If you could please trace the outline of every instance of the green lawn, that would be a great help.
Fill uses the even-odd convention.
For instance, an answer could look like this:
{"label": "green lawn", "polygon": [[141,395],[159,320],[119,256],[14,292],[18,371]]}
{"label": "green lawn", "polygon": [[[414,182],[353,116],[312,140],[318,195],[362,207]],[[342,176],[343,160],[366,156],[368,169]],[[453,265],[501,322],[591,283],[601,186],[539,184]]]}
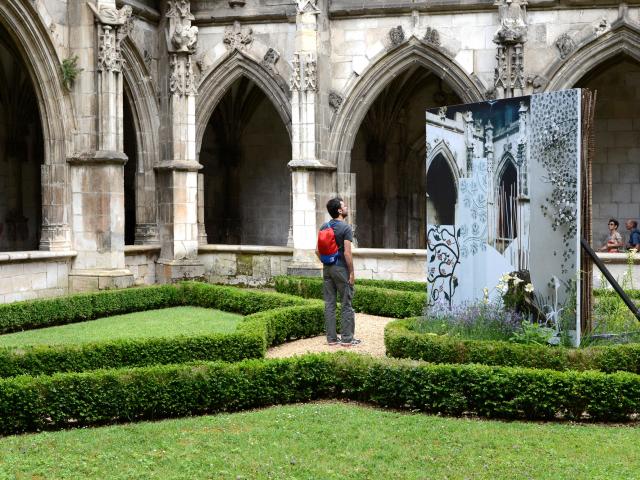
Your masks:
{"label": "green lawn", "polygon": [[103,341],[126,338],[130,339],[141,338],[202,335],[212,333],[231,333],[235,331],[236,327],[242,316],[221,311],[195,307],[176,307],[171,308],[134,313],[110,317],[79,323],[8,334],[0,336],[0,347],[20,347],[28,345],[55,344],[74,344]]}
{"label": "green lawn", "polygon": [[639,427],[503,422],[448,418],[383,411],[351,404],[318,403],[276,407],[259,411],[91,429],[8,437],[0,439],[0,478],[175,479],[425,479],[627,479],[640,477]]}

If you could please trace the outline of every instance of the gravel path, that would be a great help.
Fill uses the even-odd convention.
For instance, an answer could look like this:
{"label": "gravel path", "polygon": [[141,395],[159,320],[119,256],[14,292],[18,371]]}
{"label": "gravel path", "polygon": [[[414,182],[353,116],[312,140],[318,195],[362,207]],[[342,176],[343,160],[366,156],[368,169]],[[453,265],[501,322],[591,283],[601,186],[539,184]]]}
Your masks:
{"label": "gravel path", "polygon": [[324,335],[290,342],[275,347],[268,350],[266,358],[281,358],[308,353],[329,352],[349,350],[353,352],[378,356],[385,356],[384,337],[384,326],[394,319],[358,313],[356,316],[355,337],[362,340],[361,344],[347,348],[340,346],[328,346]]}

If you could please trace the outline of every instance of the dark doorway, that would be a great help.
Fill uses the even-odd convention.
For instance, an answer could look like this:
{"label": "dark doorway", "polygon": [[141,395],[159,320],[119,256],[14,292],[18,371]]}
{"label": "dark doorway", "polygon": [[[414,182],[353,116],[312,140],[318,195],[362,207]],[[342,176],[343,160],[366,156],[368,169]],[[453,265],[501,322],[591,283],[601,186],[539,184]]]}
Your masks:
{"label": "dark doorway", "polygon": [[422,66],[414,65],[395,78],[378,96],[368,111],[358,132],[351,155],[351,171],[356,174],[356,204],[355,217],[357,241],[360,247],[379,248],[426,248],[426,182],[424,170],[425,154],[425,111],[430,108],[460,103],[460,99],[446,83],[432,72]]}
{"label": "dark doorway", "polygon": [[509,160],[506,162],[501,175],[497,194],[498,216],[497,224],[498,228],[497,236],[498,246],[498,250],[503,251],[512,240],[516,238],[518,234],[517,211],[517,199],[518,193],[517,180],[518,174],[513,162]]}
{"label": "dark doorway", "polygon": [[123,144],[124,152],[127,156],[128,160],[124,168],[124,191],[125,213],[125,245],[133,245],[135,242],[136,218],[136,183],[138,159],[137,156],[137,147],[136,130],[131,106],[128,95],[124,95],[123,108]]}
{"label": "dark doorway", "polygon": [[14,251],[37,250],[39,245],[41,226],[42,205],[41,192],[41,166],[44,162],[44,143],[40,116],[35,91],[27,70],[9,34],[0,25],[0,108],[0,251]]}
{"label": "dark doorway", "polygon": [[209,121],[203,140],[200,156],[204,177],[204,201],[205,221],[208,243],[214,244],[286,246],[289,234],[291,177],[287,165],[291,158],[291,144],[288,132],[280,116],[261,88],[249,78],[241,77],[233,83],[217,106]]}
{"label": "dark doorway", "polygon": [[434,210],[427,212],[429,223],[441,225],[455,225],[456,188],[455,183],[455,179],[447,162],[442,155],[438,155],[432,162],[427,173],[426,189],[428,197],[428,210],[430,206]]}

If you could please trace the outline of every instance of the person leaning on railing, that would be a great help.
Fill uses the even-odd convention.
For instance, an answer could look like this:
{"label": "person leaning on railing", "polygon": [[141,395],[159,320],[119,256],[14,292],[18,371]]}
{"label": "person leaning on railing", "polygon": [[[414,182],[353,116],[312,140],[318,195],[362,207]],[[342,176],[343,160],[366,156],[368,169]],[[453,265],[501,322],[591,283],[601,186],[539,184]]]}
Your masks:
{"label": "person leaning on railing", "polygon": [[606,252],[613,253],[620,252],[624,246],[622,235],[618,232],[619,222],[615,219],[611,218],[608,223],[609,232],[609,236],[606,242],[603,246],[597,250],[601,252]]}
{"label": "person leaning on railing", "polygon": [[634,220],[628,219],[625,223],[626,228],[629,232],[629,240],[626,245],[626,249],[631,249],[640,250],[640,231],[638,228],[638,222]]}

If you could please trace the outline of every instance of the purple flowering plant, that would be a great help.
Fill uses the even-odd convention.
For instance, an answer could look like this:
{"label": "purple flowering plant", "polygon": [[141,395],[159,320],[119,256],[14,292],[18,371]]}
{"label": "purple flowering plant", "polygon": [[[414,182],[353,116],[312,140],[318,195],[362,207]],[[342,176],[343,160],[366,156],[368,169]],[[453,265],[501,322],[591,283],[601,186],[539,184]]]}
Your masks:
{"label": "purple flowering plant", "polygon": [[426,315],[417,321],[414,328],[417,332],[456,336],[484,340],[509,340],[515,332],[521,331],[524,317],[521,313],[504,307],[501,301],[490,302],[486,301],[466,302],[452,307],[439,303],[428,308]]}

